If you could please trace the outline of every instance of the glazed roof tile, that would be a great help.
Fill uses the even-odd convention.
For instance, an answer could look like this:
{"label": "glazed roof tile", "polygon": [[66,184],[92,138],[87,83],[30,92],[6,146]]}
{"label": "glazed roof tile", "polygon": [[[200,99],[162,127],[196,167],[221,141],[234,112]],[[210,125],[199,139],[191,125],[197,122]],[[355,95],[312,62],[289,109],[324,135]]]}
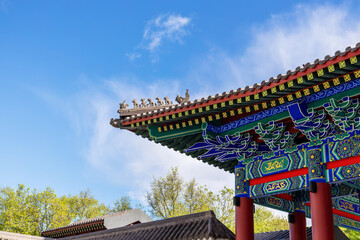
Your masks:
{"label": "glazed roof tile", "polygon": [[302,66],[298,66],[295,70],[289,70],[284,74],[279,74],[276,78],[272,77],[268,80],[263,80],[260,84],[256,83],[251,86],[247,86],[244,88],[239,88],[236,90],[231,90],[228,92],[224,92],[221,94],[217,94],[214,96],[209,96],[206,98],[196,99],[196,100],[179,104],[175,104],[170,106],[168,105],[162,108],[125,117],[120,119],[120,123],[125,123],[130,121],[148,117],[160,114],[171,110],[175,110],[191,106],[207,103],[210,101],[229,98],[233,95],[244,94],[250,95],[255,90],[261,90],[262,88],[271,86],[280,82],[280,80],[285,80],[292,76],[296,75],[299,73],[305,73],[309,69],[313,69],[319,65],[324,65],[328,64],[328,62],[340,57],[346,56],[349,53],[358,51],[360,47],[360,42],[354,47],[349,46],[343,51],[336,51],[333,56],[327,55],[322,59],[317,59],[312,63],[308,62]]}
{"label": "glazed roof tile", "polygon": [[215,214],[211,211],[193,214],[161,220],[139,224],[97,232],[63,238],[69,240],[74,239],[91,240],[89,239],[106,240],[115,240],[140,239],[144,240],[180,239],[186,240],[187,239],[208,239],[211,237],[215,239],[227,239],[231,240],[235,239],[235,235],[215,217]]}

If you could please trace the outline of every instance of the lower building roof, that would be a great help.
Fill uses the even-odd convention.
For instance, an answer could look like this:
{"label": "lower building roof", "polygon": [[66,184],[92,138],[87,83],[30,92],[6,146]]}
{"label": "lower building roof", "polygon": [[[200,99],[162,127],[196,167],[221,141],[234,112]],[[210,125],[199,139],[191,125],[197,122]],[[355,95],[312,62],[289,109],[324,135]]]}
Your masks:
{"label": "lower building roof", "polygon": [[198,213],[177,217],[155,221],[118,228],[74,236],[63,238],[65,240],[77,239],[88,240],[92,239],[103,240],[132,240],[136,239],[149,240],[181,239],[185,240],[189,239],[212,239],[235,240],[235,234],[220,222],[212,211],[208,211],[206,212]]}

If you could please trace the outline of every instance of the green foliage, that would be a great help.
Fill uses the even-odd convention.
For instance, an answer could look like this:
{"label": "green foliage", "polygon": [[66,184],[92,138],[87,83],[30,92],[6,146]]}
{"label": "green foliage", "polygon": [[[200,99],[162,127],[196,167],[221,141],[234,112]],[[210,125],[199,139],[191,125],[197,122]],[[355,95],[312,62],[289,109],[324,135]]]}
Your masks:
{"label": "green foliage", "polygon": [[347,228],[340,228],[346,235],[350,240],[360,240],[360,233],[357,231],[351,230]]}
{"label": "green foliage", "polygon": [[128,196],[124,196],[119,199],[117,199],[114,203],[114,207],[109,211],[113,213],[125,211],[133,208],[131,206],[131,201],[129,197]]}
{"label": "green foliage", "polygon": [[[194,179],[189,182],[184,182],[183,178],[179,176],[178,170],[176,167],[170,169],[170,170],[165,177],[153,178],[153,182],[151,184],[151,190],[146,195],[147,201],[150,207],[150,211],[155,217],[162,218],[167,218],[205,211],[213,210],[219,220],[231,230],[235,231],[235,210],[233,203],[234,190],[224,187],[220,192],[216,194],[211,191],[205,186],[199,186],[195,179]],[[256,207],[257,211],[254,215],[255,231],[258,232],[264,232],[288,229],[288,223],[286,218],[274,216],[272,212],[263,207]]]}
{"label": "green foliage", "polygon": [[59,197],[54,193],[54,190],[49,187],[42,191],[31,190],[23,185],[18,185],[18,189],[13,189],[8,187],[0,189],[0,231],[5,231],[33,235],[37,235],[46,230],[65,226],[73,222],[104,215],[110,212],[114,212],[126,210],[131,208],[130,198],[124,196],[114,203],[115,207],[111,210],[94,198],[91,194],[90,190],[83,191],[76,195],[63,196]]}
{"label": "green foliage", "polygon": [[254,232],[257,233],[267,232],[274,231],[285,230],[289,228],[288,222],[286,218],[284,217],[276,216],[269,210],[264,207],[258,206],[257,205],[256,210],[254,216]]}
{"label": "green foliage", "polygon": [[100,216],[105,215],[109,213],[109,209],[105,205],[101,203],[92,196],[90,190],[88,189],[85,191],[81,191],[79,195],[74,195],[64,196],[60,199],[67,205],[68,211],[68,218],[70,218],[72,222],[74,222]]}
{"label": "green foliage", "polygon": [[27,188],[23,185],[19,185],[18,189],[4,188],[0,190],[0,223],[1,221],[0,229],[4,231],[35,235],[39,235],[43,231],[47,229],[59,227],[67,224],[70,222],[66,215],[67,209],[65,205],[61,202],[52,189],[48,188],[41,192],[39,192],[35,189],[31,192],[29,188]]}

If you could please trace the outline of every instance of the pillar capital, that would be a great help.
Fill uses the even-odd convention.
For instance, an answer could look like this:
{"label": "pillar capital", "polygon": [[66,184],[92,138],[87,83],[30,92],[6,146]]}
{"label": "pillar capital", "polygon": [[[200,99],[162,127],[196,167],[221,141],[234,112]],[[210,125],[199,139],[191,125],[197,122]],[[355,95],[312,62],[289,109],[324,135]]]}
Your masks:
{"label": "pillar capital", "polygon": [[237,165],[235,168],[235,196],[240,197],[250,197],[249,190],[250,192],[250,186],[249,182],[246,178],[246,167],[242,165]]}

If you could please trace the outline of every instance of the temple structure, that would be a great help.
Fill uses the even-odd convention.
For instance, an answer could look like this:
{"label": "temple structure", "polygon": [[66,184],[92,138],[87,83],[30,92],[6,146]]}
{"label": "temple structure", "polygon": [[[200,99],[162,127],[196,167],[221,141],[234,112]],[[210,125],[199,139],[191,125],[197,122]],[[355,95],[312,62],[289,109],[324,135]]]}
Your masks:
{"label": "temple structure", "polygon": [[353,48],[349,47],[321,60],[317,59],[294,70],[254,85],[192,101],[187,90],[185,97],[176,97],[178,104],[174,104],[166,97],[165,102],[160,99],[155,103],[150,99],[142,99],[141,104],[134,100],[134,109],[127,109],[128,105],[124,102],[120,105],[119,118],[110,120],[111,125],[117,128],[128,130],[135,134],[234,174],[235,182],[236,240],[254,240],[253,209],[254,203],[289,213],[290,239],[295,240],[306,239],[306,224],[305,217],[311,218],[313,229],[313,240],[334,240],[334,225],[353,229],[360,230],[360,206],[359,202],[360,154],[360,43]]}

